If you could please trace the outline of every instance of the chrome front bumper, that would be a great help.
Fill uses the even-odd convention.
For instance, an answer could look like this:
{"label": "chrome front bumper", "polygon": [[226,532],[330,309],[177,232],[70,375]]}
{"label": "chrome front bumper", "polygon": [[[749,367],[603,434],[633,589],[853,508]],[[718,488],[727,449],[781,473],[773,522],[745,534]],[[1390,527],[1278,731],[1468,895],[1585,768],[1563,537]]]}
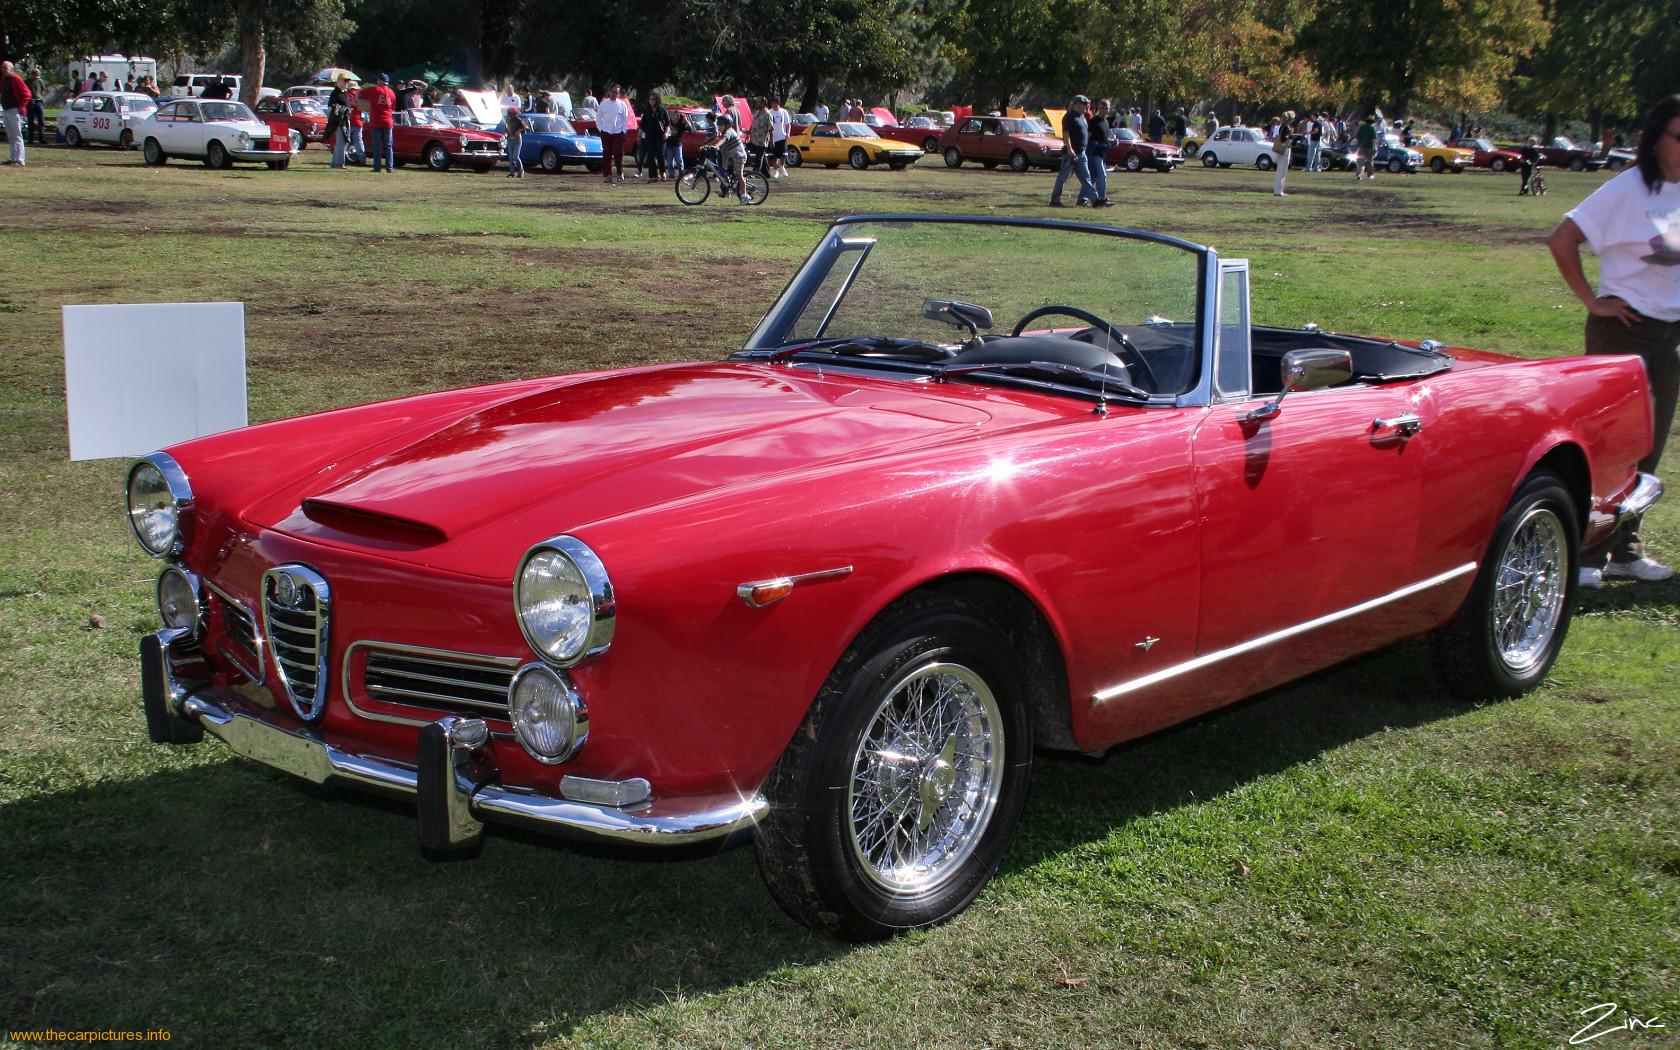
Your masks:
{"label": "chrome front bumper", "polygon": [[1633,491],[1617,505],[1616,517],[1618,525],[1640,516],[1647,512],[1664,494],[1663,482],[1653,474],[1639,473]]}
{"label": "chrome front bumper", "polygon": [[762,796],[725,795],[649,801],[621,807],[550,796],[503,785],[488,746],[488,734],[481,720],[446,717],[422,729],[418,760],[413,768],[389,759],[352,753],[325,741],[314,727],[285,728],[219,704],[201,687],[194,688],[177,677],[170,646],[183,632],[166,630],[141,639],[143,696],[151,739],[161,743],[192,743],[210,732],[238,754],[316,783],[334,782],[390,796],[416,799],[422,846],[436,851],[474,846],[487,822],[515,825],[542,832],[631,844],[674,845],[716,840],[753,827],[768,808]]}

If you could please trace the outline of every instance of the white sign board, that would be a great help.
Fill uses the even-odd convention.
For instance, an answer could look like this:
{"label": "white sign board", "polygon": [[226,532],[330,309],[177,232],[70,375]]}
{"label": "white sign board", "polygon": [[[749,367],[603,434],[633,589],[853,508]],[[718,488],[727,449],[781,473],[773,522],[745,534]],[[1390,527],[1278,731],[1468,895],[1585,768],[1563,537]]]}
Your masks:
{"label": "white sign board", "polygon": [[63,306],[64,347],[71,460],[138,456],[186,439],[246,426],[247,420],[243,303],[213,303]]}

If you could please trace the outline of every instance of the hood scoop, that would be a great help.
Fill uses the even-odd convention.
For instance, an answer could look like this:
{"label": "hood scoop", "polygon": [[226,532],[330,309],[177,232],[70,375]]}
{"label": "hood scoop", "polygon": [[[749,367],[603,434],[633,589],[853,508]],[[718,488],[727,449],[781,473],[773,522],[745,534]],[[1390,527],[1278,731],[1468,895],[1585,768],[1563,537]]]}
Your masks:
{"label": "hood scoop", "polygon": [[302,501],[301,508],[305,517],[323,526],[350,535],[413,547],[428,547],[446,542],[450,538],[443,529],[428,523],[319,498],[307,498]]}

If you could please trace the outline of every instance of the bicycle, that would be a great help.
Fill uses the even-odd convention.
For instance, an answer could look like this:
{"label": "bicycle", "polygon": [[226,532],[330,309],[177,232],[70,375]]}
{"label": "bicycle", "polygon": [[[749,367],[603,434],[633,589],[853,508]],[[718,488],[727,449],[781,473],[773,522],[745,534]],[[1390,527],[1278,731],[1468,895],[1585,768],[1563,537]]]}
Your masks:
{"label": "bicycle", "polygon": [[713,179],[717,180],[720,199],[726,192],[739,196],[738,188],[744,189],[747,204],[760,205],[769,195],[769,179],[763,174],[754,170],[743,170],[737,178],[725,172],[719,162],[717,150],[712,146],[701,149],[700,163],[687,171],[677,179],[674,186],[676,195],[685,205],[699,205],[709,198],[713,191]]}

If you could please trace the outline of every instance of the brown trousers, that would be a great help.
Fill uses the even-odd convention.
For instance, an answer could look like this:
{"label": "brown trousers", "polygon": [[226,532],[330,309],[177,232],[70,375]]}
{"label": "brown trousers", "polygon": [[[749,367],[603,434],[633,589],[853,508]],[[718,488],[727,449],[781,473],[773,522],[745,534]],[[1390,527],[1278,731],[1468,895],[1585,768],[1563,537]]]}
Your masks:
{"label": "brown trousers", "polygon": [[[1631,327],[1614,318],[1588,316],[1585,329],[1585,345],[1587,355],[1637,355],[1644,360],[1654,403],[1654,439],[1652,448],[1638,466],[1642,472],[1655,473],[1669,438],[1675,417],[1677,397],[1680,393],[1680,321],[1667,322],[1644,318]],[[1638,533],[1641,521],[1634,519],[1624,525],[1606,543],[1582,556],[1582,565],[1601,568],[1607,559],[1622,562],[1637,560],[1645,555]]]}

